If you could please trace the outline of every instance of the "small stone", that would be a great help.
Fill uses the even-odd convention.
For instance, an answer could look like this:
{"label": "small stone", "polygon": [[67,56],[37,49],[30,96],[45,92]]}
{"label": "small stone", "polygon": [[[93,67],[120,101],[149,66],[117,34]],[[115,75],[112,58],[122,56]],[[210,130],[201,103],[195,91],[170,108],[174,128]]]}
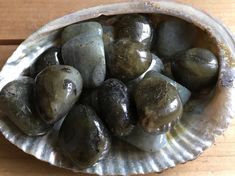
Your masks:
{"label": "small stone", "polygon": [[156,55],[152,54],[152,60],[151,64],[147,70],[145,72],[135,79],[130,81],[126,83],[126,85],[128,89],[128,90],[130,93],[131,94],[133,93],[135,88],[138,83],[139,82],[144,78],[145,74],[149,72],[149,71],[162,72],[164,70],[164,66],[161,60],[162,59],[159,59]]}
{"label": "small stone", "polygon": [[9,83],[1,90],[0,95],[0,104],[2,112],[4,112],[13,123],[24,133],[29,136],[36,136],[46,134],[52,127],[51,125],[47,125],[40,117],[35,107],[34,92],[34,81],[32,78],[26,77],[21,77]]}
{"label": "small stone", "polygon": [[47,123],[53,123],[57,121],[66,115],[79,98],[82,88],[83,84],[82,82],[82,78],[79,72],[74,68],[70,66],[60,65],[54,65],[47,68],[40,72],[36,78],[36,95],[38,104],[38,108],[41,116]]}
{"label": "small stone", "polygon": [[[98,25],[94,25],[89,22],[85,22],[89,24],[87,24],[83,26],[83,28],[88,27],[87,32],[79,35],[79,34],[75,37],[71,39],[62,46],[62,56],[65,64],[68,65],[75,67],[81,74],[84,83],[84,87],[89,88],[93,88],[98,86],[101,85],[105,78],[106,74],[106,67],[105,58],[104,45],[102,37],[98,31],[102,30],[102,29],[101,25],[98,29]],[[97,32],[91,33],[88,31],[93,32],[96,28]],[[84,30],[86,29],[81,29]]]}
{"label": "small stone", "polygon": [[128,38],[131,40],[142,43],[144,45],[150,48],[153,38],[154,31],[152,25],[148,19],[145,16],[137,14],[129,14],[127,15],[123,15],[115,24],[116,29],[117,33],[117,38],[121,39]]}
{"label": "small stone", "polygon": [[145,132],[138,124],[132,131],[129,135],[120,138],[124,141],[140,149],[141,150],[148,152],[157,152],[166,146],[167,142],[167,137],[165,133],[156,135],[157,134],[152,134]]}
{"label": "small stone", "polygon": [[203,88],[207,88],[210,86],[216,85],[215,84],[218,77],[218,70],[219,66],[218,61],[215,55],[210,51],[206,49],[198,48],[193,48],[177,56],[172,64],[172,72],[177,81],[189,89],[193,91],[199,90]]}
{"label": "small stone", "polygon": [[180,98],[176,89],[168,82],[164,80],[159,79],[155,77],[146,77],[140,81],[135,90],[135,95],[134,95],[139,119],[139,123],[142,128],[147,132],[152,134],[157,133],[155,134],[163,133],[169,130],[169,129],[182,115],[183,110],[183,106]]}
{"label": "small stone", "polygon": [[168,20],[163,22],[159,24],[157,31],[155,48],[158,55],[161,57],[169,59],[173,56],[178,53],[186,50],[190,48],[193,44],[196,38],[197,32],[196,27],[193,25],[185,21],[177,19],[171,19],[173,20]]}
{"label": "small stone", "polygon": [[59,134],[59,141],[60,147],[65,156],[69,158],[75,165],[82,169],[90,167],[100,161],[106,157],[109,151],[111,143],[109,135],[103,124],[94,111],[90,107],[82,105],[75,105],[65,119],[61,127]]}
{"label": "small stone", "polygon": [[101,112],[101,116],[104,121],[107,125],[110,131],[116,136],[124,136],[129,134],[133,128],[134,126],[134,119],[131,105],[129,100],[129,96],[127,91],[127,87],[120,81],[116,79],[107,79],[99,89],[98,94],[99,105]]}
{"label": "small stone", "polygon": [[146,71],[149,67],[152,61],[152,56],[149,50],[145,48],[143,44],[129,40],[130,39],[123,39],[116,42],[115,42],[109,54],[109,56],[107,60],[107,64],[110,75],[114,78],[120,79],[121,80],[125,82],[132,80],[136,78]]}

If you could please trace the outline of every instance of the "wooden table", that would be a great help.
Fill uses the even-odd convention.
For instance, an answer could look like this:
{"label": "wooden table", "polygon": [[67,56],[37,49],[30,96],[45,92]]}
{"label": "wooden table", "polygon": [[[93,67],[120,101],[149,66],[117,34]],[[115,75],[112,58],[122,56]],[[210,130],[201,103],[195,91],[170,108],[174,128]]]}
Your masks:
{"label": "wooden table", "polygon": [[[39,0],[35,1],[27,0],[0,0],[0,68],[20,43],[23,40],[41,26],[45,24],[53,19],[78,10],[89,7],[114,2],[120,2],[125,0],[52,0]],[[209,149],[204,152],[199,158],[195,160],[168,170],[160,174],[160,176],[231,176],[235,176],[235,120],[234,120],[223,136],[218,137],[215,144]],[[35,158],[24,153],[4,139],[5,138],[0,134],[0,176],[37,176],[48,175],[52,176],[79,175],[83,175],[81,174],[73,173],[69,171],[51,166],[48,164],[35,159]],[[221,20],[235,33],[235,0],[179,0],[182,2],[188,3],[205,11]],[[152,176],[157,174],[148,174]]]}

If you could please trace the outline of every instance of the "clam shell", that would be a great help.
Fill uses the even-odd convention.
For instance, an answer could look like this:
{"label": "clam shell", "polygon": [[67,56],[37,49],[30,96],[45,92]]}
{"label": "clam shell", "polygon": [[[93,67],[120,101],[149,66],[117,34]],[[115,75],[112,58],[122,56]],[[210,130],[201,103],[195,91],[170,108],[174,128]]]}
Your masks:
{"label": "clam shell", "polygon": [[189,6],[170,1],[165,1],[152,0],[148,1],[139,1],[100,6],[79,11],[55,20],[42,27],[21,44],[9,59],[1,71],[0,76],[0,90],[6,84],[20,76],[23,71],[30,66],[41,53],[51,46],[56,45],[61,29],[66,26],[80,21],[89,19],[104,15],[112,15],[130,13],[153,13],[173,15],[184,19],[208,31],[218,43],[220,68],[218,81],[213,96],[202,102],[193,102],[195,106],[191,111],[186,112],[178,124],[167,134],[168,140],[168,144],[158,152],[154,153],[143,152],[135,148],[117,140],[110,153],[106,159],[90,168],[83,170],[78,170],[68,159],[64,158],[58,149],[57,144],[57,138],[59,125],[58,123],[49,134],[39,137],[31,138],[24,135],[9,121],[2,114],[0,120],[0,130],[7,139],[25,152],[30,154],[41,160],[45,161],[53,165],[69,169],[75,171],[79,171],[89,173],[95,173],[101,175],[117,175],[138,174],[163,171],[163,170],[196,158],[206,149],[213,144],[216,136],[222,134],[235,114],[235,83],[235,42],[227,28],[210,16]]}

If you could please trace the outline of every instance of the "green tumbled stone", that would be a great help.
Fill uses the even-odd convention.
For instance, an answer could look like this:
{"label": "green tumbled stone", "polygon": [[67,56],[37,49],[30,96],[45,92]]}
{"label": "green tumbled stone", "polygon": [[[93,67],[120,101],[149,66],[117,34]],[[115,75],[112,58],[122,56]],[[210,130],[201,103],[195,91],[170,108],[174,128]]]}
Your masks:
{"label": "green tumbled stone", "polygon": [[64,120],[59,133],[59,141],[60,147],[65,156],[69,158],[75,165],[82,169],[87,168],[93,165],[106,157],[110,148],[111,143],[109,135],[103,124],[94,111],[90,107],[82,105],[75,105]]}
{"label": "green tumbled stone", "polygon": [[23,132],[27,135],[30,136],[35,136],[42,135],[46,133],[50,130],[52,126],[51,125],[47,125],[40,117],[36,109],[35,104],[36,103],[34,97],[34,81],[32,78],[26,77],[21,77],[9,83],[1,90],[0,95],[0,105],[2,112],[6,114],[11,121]]}
{"label": "green tumbled stone", "polygon": [[60,65],[56,65],[48,67],[38,74],[36,78],[36,95],[38,104],[38,108],[40,112],[43,119],[48,123],[53,123],[58,120],[65,116],[75,103],[79,97],[82,89],[83,84],[82,82],[82,78],[79,72],[74,68],[70,66]]}
{"label": "green tumbled stone", "polygon": [[198,48],[193,48],[177,56],[172,64],[172,72],[177,81],[189,89],[194,91],[209,87],[209,86],[213,86],[216,82],[218,76],[218,72],[219,66],[218,61],[215,55],[210,51],[206,49]]}
{"label": "green tumbled stone", "polygon": [[140,126],[147,132],[152,133],[162,133],[167,131],[170,124],[178,119],[182,116],[183,106],[180,98],[176,89],[168,82],[164,80],[159,79],[153,76],[154,77],[147,77],[140,81],[136,88],[134,96],[138,114]]}
{"label": "green tumbled stone", "polygon": [[125,82],[128,81],[132,80],[136,78],[146,71],[149,67],[151,63],[152,59],[152,55],[149,50],[146,49],[143,44],[129,40],[130,39],[122,39],[114,43],[114,45],[110,51],[109,56],[107,60],[107,64],[109,72],[111,76],[111,77],[119,79]]}

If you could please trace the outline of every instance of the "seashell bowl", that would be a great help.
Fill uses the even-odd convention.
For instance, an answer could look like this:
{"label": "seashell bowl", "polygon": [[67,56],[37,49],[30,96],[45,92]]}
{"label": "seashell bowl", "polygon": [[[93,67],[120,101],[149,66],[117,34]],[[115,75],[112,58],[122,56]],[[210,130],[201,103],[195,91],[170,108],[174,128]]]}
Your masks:
{"label": "seashell bowl", "polygon": [[215,42],[217,50],[217,56],[219,60],[219,75],[216,86],[211,94],[189,102],[183,116],[178,124],[172,130],[167,133],[167,145],[156,153],[149,153],[141,151],[133,147],[118,140],[115,141],[111,151],[106,159],[87,169],[81,170],[75,166],[67,159],[63,156],[58,147],[57,140],[58,131],[61,123],[58,123],[51,132],[44,136],[36,137],[30,137],[26,136],[22,133],[0,112],[0,130],[5,138],[25,152],[34,156],[40,160],[47,162],[58,167],[69,169],[75,172],[81,172],[102,175],[118,175],[141,174],[156,172],[160,172],[168,168],[173,167],[180,163],[184,163],[190,160],[196,159],[202,152],[213,144],[217,135],[221,135],[228,126],[231,120],[235,115],[235,84],[235,40],[230,32],[225,26],[215,19],[204,12],[187,5],[172,1],[148,0],[149,1],[130,2],[106,5],[85,9],[65,16],[52,21],[41,28],[30,36],[21,44],[7,61],[0,73],[0,90],[9,82],[19,77],[36,59],[40,54],[50,47],[55,45],[59,42],[58,37],[62,29],[68,25],[82,21],[100,17],[131,13],[141,13],[150,15],[154,21],[156,15],[169,15],[183,19],[195,25],[208,33]]}

